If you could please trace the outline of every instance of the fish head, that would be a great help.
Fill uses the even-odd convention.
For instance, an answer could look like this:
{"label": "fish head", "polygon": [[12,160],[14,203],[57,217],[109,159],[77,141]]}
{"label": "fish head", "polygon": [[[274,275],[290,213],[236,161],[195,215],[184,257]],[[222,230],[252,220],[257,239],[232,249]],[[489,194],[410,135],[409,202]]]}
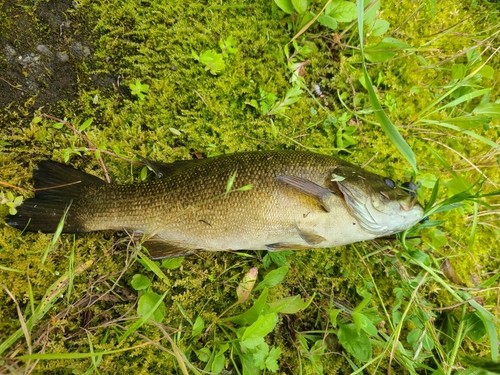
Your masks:
{"label": "fish head", "polygon": [[377,237],[386,236],[406,230],[423,219],[424,209],[417,200],[415,184],[410,183],[405,186],[398,186],[392,179],[375,174],[353,165],[339,165],[334,171],[330,180],[337,185],[351,213],[359,222],[363,229]]}

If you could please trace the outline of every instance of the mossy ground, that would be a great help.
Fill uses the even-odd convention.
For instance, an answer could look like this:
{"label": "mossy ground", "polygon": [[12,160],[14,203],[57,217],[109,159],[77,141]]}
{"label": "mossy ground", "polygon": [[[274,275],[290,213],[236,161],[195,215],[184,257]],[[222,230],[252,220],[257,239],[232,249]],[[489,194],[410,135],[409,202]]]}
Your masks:
{"label": "mossy ground", "polygon": [[[337,127],[325,121],[329,112],[336,119],[348,113],[357,144],[339,152],[346,159],[360,165],[370,161],[369,170],[407,181],[412,171],[373,120],[369,99],[359,80],[362,74],[356,34],[340,40],[317,24],[304,35],[317,46],[305,68],[304,82],[307,88],[319,83],[325,96],[320,98],[305,94],[281,116],[264,116],[248,103],[260,97],[259,88],[282,98],[291,85],[284,47],[294,34],[288,24],[289,18],[268,1],[214,3],[193,1],[25,1],[3,0],[0,12],[0,44],[3,49],[0,61],[0,181],[29,190],[33,165],[45,158],[63,161],[66,149],[88,146],[68,128],[54,129],[50,120],[31,121],[42,112],[65,119],[77,126],[90,117],[95,120],[84,133],[96,146],[131,158],[138,154],[164,162],[240,151],[272,149],[304,149],[335,154]],[[41,259],[51,235],[24,234],[4,224],[0,229],[0,265],[12,270],[0,269],[0,343],[20,328],[18,313],[8,290],[26,317],[32,310],[31,301],[40,301],[49,287],[68,270],[69,255],[73,247],[75,267],[91,259],[94,265],[74,279],[69,301],[65,293],[32,331],[30,344],[23,336],[2,355],[1,372],[64,373],[83,374],[92,366],[92,359],[57,359],[26,362],[16,359],[19,355],[33,353],[85,353],[97,351],[137,346],[131,350],[102,356],[96,366],[100,373],[149,374],[181,373],[170,344],[157,326],[146,325],[119,346],[116,338],[136,314],[137,293],[129,284],[134,273],[147,273],[114,234],[63,235],[43,265]],[[498,32],[496,3],[451,1],[413,3],[383,2],[380,16],[392,24],[387,34],[413,46],[425,46],[381,64],[368,65],[383,106],[415,152],[426,188],[437,177],[448,184],[439,198],[456,193],[453,178],[432,155],[427,146],[435,149],[470,183],[485,175],[484,191],[498,190],[498,151],[459,132],[418,124],[417,114],[445,92],[451,80],[451,65],[467,62],[466,51]],[[417,272],[395,256],[402,249],[398,242],[379,241],[326,250],[300,252],[290,257],[291,268],[284,281],[271,290],[270,300],[297,294],[306,298],[318,293],[311,306],[297,315],[283,316],[268,341],[281,348],[280,373],[314,373],[312,362],[300,357],[295,333],[327,330],[327,310],[334,299],[355,307],[361,299],[355,289],[375,282],[382,300],[373,303],[391,310],[396,302],[392,289],[412,280]],[[219,333],[192,339],[186,317],[193,321],[200,313],[208,326],[235,301],[235,289],[244,273],[255,266],[265,275],[259,252],[249,258],[229,252],[185,258],[180,268],[166,271],[171,287],[155,278],[152,288],[159,294],[167,291],[164,329],[195,365],[203,367],[192,351],[225,338]],[[422,230],[419,247],[439,258],[448,257],[461,280],[470,287],[499,271],[500,263],[498,248],[499,232],[494,210],[499,200],[490,199],[491,207],[482,207],[473,248],[467,248],[472,222],[470,207],[437,216],[448,221],[439,229]],[[192,57],[191,51],[219,50],[218,42],[232,35],[238,52],[225,58],[225,71],[214,76]],[[115,157],[103,156],[114,183],[131,183],[138,179],[140,169]],[[322,360],[325,373],[348,373],[351,369],[337,344],[327,348]],[[438,284],[430,283],[418,291],[422,299],[440,308],[456,303]],[[103,178],[103,172],[93,154],[71,157],[70,163]],[[495,73],[479,83],[491,89],[492,102],[497,98],[500,64],[498,53],[489,62]],[[488,345],[466,341],[459,354],[487,356]],[[137,80],[150,86],[143,101],[132,95],[128,86]],[[492,123],[489,129],[475,129],[478,133],[498,143],[498,124]],[[483,295],[485,306],[495,312],[496,292]],[[452,310],[437,313],[436,321],[450,319],[459,313]],[[492,52],[487,43],[479,48],[486,60]],[[393,362],[393,373],[401,374],[409,371]],[[47,45],[52,54],[37,53],[39,44]],[[18,61],[36,54],[41,59],[24,63]],[[444,119],[450,112],[440,111],[433,118]],[[367,44],[375,44],[381,37],[368,37]],[[69,61],[62,61],[56,53],[68,54]],[[384,372],[389,360],[387,355],[380,365]],[[380,371],[371,366],[367,373]],[[498,45],[498,37],[488,43]]]}

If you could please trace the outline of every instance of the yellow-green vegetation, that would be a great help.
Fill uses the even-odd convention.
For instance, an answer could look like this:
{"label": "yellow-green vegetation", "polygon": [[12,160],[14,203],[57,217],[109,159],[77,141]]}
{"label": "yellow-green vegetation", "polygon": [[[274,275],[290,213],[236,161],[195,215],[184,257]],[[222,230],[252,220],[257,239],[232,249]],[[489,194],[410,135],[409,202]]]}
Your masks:
{"label": "yellow-green vegetation", "polygon": [[422,202],[425,198],[430,219],[397,238],[316,251],[289,252],[205,253],[190,257],[153,262],[125,234],[99,233],[80,235],[23,234],[5,224],[0,227],[0,373],[65,374],[195,374],[207,372],[233,374],[483,374],[498,373],[499,234],[500,136],[499,60],[500,8],[496,1],[365,1],[365,14],[354,1],[199,1],[131,0],[2,1],[0,12],[0,123],[0,214],[3,219],[31,194],[31,176],[35,163],[47,158],[71,164],[115,183],[131,183],[146,178],[147,170],[131,160],[138,155],[165,162],[250,150],[301,149],[339,155],[370,170],[404,182],[416,175]]}

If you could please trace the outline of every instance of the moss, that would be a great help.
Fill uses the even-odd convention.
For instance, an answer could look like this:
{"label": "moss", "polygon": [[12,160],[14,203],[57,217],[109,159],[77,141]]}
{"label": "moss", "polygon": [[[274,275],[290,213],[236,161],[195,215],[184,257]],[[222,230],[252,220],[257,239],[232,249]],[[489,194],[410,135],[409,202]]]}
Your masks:
{"label": "moss", "polygon": [[[51,2],[3,2],[0,17],[2,47],[10,43],[20,54],[35,53],[38,43],[46,43],[58,51],[69,51],[72,60],[66,65],[47,58],[44,72],[0,60],[0,70],[9,74],[1,77],[26,89],[29,77],[39,88],[22,92],[1,81],[1,118],[0,139],[10,142],[0,155],[1,181],[27,189],[31,188],[30,174],[37,161],[46,158],[62,161],[65,149],[86,146],[80,138],[67,129],[54,129],[51,121],[31,122],[33,114],[44,112],[67,118],[76,126],[91,117],[95,120],[85,133],[98,146],[131,157],[139,155],[163,161],[191,158],[193,154],[211,155],[248,150],[294,148],[333,153],[336,127],[323,124],[328,113],[338,118],[347,111],[337,97],[343,97],[356,127],[357,145],[343,151],[343,157],[361,165],[375,157],[367,168],[406,181],[412,172],[374,122],[370,102],[359,80],[362,74],[359,54],[348,46],[336,44],[317,25],[311,29],[317,50],[308,56],[304,79],[308,88],[319,82],[326,97],[314,98],[304,94],[283,116],[265,117],[247,103],[260,97],[260,88],[281,98],[292,84],[283,49],[293,35],[286,25],[288,18],[262,0],[245,6],[237,2],[225,2],[223,7],[192,1],[186,2],[144,1],[79,1],[75,8],[66,0],[57,8],[51,8]],[[40,302],[49,287],[68,270],[70,249],[75,248],[75,266],[92,258],[95,266],[75,278],[69,304],[64,295],[35,327],[36,351],[48,353],[89,352],[89,339],[95,351],[129,347],[130,351],[103,356],[98,368],[101,373],[181,373],[170,346],[159,327],[144,325],[138,332],[159,345],[140,346],[146,340],[135,334],[118,346],[119,331],[134,317],[137,294],[129,283],[134,273],[147,273],[142,265],[132,262],[125,243],[116,244],[117,235],[91,234],[63,237],[42,266],[40,257],[50,241],[51,235],[28,234],[20,236],[18,231],[5,226],[0,229],[0,265],[23,272],[0,270],[0,282],[14,295],[26,317],[31,311],[28,285],[31,285],[35,305]],[[442,142],[480,167],[490,180],[483,185],[486,192],[497,188],[494,182],[500,180],[496,151],[459,133],[433,126],[413,125],[419,120],[417,114],[445,92],[451,79],[450,64],[467,62],[462,52],[474,44],[473,38],[494,27],[494,22],[484,16],[482,5],[477,9],[450,1],[426,5],[415,14],[417,5],[410,4],[402,10],[396,3],[383,3],[381,17],[391,22],[390,34],[413,46],[429,45],[383,64],[369,64],[369,71],[374,80],[383,77],[377,87],[380,98],[395,99],[395,110],[389,114],[416,152],[422,174],[434,175],[447,184],[454,177],[441,167],[425,145],[436,148],[471,184],[481,176]],[[374,279],[380,298],[370,304],[391,309],[397,302],[393,288],[410,285],[418,272],[395,255],[402,250],[398,244],[379,241],[373,244],[359,244],[336,249],[300,252],[290,258],[291,268],[284,282],[270,291],[270,301],[298,293],[305,298],[318,293],[310,308],[291,317],[282,316],[274,333],[268,337],[269,344],[278,345],[283,351],[280,365],[283,373],[294,373],[301,362],[303,373],[314,373],[306,355],[299,359],[295,332],[325,331],[333,298],[353,308],[362,300],[356,290]],[[242,274],[255,265],[264,274],[260,260],[222,252],[186,258],[179,269],[165,271],[171,283],[171,289],[155,278],[152,287],[157,294],[168,290],[164,328],[197,367],[204,367],[192,351],[225,339],[220,332],[192,339],[190,322],[200,314],[209,326],[235,301],[235,287]],[[489,216],[480,216],[474,247],[467,249],[470,233],[470,207],[435,217],[448,220],[440,228],[448,242],[433,247],[433,231],[421,231],[421,249],[432,253],[437,257],[448,256],[459,277],[469,286],[490,276],[499,266],[493,253],[500,234]],[[220,75],[212,75],[191,56],[191,51],[219,50],[218,41],[231,35],[237,43],[238,53],[225,58],[226,68]],[[33,373],[84,373],[93,363],[88,359],[39,361]],[[0,307],[0,342],[19,329],[17,311],[9,296],[2,292]],[[132,183],[139,171],[119,159],[105,157],[113,182]],[[439,285],[431,281],[418,294],[428,303],[444,306],[456,303]],[[324,355],[324,373],[349,372],[349,364],[340,356]],[[73,156],[70,163],[94,174],[103,175],[93,155]],[[127,85],[137,80],[150,86],[144,102],[131,95]],[[91,57],[80,59],[71,47],[77,42],[90,46]],[[499,79],[499,55],[488,63],[495,68],[494,77],[480,82],[488,87]],[[498,137],[498,122],[489,130],[475,129],[478,133],[495,141]],[[466,341],[462,350],[467,354],[484,354],[473,341]],[[450,184],[439,193],[442,199],[454,193]],[[495,304],[495,296],[486,296],[486,307]],[[434,117],[440,120],[450,114],[443,110]],[[28,353],[24,342],[15,355]],[[491,97],[495,100],[499,87],[492,87]],[[424,67],[417,54],[433,65]],[[230,311],[235,314],[249,307],[243,306]],[[367,43],[377,43],[380,38],[372,37]],[[341,350],[333,344],[327,351]],[[354,44],[355,37],[342,40]],[[403,334],[415,327],[408,324]]]}

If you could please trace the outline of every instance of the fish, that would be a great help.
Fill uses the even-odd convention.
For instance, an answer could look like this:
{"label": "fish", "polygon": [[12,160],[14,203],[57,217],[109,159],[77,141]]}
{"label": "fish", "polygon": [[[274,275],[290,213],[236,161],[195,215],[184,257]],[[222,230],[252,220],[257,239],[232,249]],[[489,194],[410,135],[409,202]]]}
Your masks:
{"label": "fish", "polygon": [[64,218],[63,233],[81,233],[99,231],[126,231],[139,241],[153,259],[190,255],[202,251],[268,250],[273,251],[330,248],[387,236],[406,230],[422,220],[424,212],[413,190],[398,185],[390,178],[373,173],[336,157],[305,151],[275,150],[233,153],[204,159],[162,163],[146,159],[141,159],[158,176],[145,182],[130,184],[110,184],[97,177],[64,164],[49,160],[42,161],[34,168],[33,175],[35,195],[17,208],[17,214],[8,216],[7,223],[12,227],[31,232],[54,233]]}

